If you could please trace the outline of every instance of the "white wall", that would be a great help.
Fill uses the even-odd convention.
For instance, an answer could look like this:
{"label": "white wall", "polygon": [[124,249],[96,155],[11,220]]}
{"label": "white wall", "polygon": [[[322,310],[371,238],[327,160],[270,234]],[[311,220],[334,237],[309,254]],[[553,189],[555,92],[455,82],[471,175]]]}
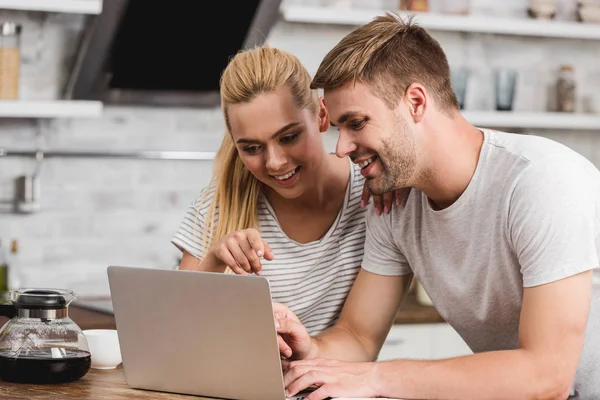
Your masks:
{"label": "white wall", "polygon": [[[0,236],[4,243],[15,237],[19,240],[21,253],[14,263],[22,274],[23,284],[72,288],[82,295],[109,293],[104,270],[109,263],[157,267],[172,267],[180,253],[170,244],[170,239],[188,205],[210,177],[212,163],[201,161],[160,161],[93,159],[50,159],[44,161],[41,172],[42,192],[42,211],[31,216],[0,212]],[[87,120],[56,120],[40,124],[30,120],[0,120],[0,147],[33,149],[38,142],[46,149],[123,150],[172,150],[213,151],[217,149],[224,129],[219,109],[202,110],[107,107],[103,118]],[[579,81],[580,98],[600,88],[600,42],[511,37],[477,34],[433,33],[447,52],[451,65],[469,65],[473,70],[467,102],[467,109],[491,109],[493,101],[490,74],[492,67],[502,65],[516,66],[521,72],[516,103],[517,110],[544,110],[548,101],[548,89],[561,62],[575,65]],[[80,16],[0,11],[0,20],[16,20],[24,23],[22,97],[29,99],[52,99],[60,96],[68,63],[82,22]],[[268,43],[296,53],[313,73],[322,57],[342,36],[350,31],[350,27],[316,26],[279,22],[269,38]],[[597,132],[536,132],[565,143],[600,165],[600,126]],[[0,158],[0,200],[12,199],[14,177],[32,171],[34,163],[31,159]],[[474,11],[524,16],[528,0],[501,2],[490,0],[473,0],[472,7]],[[335,136],[326,137],[328,148],[335,142]],[[562,1],[568,10],[575,2]],[[310,0],[314,3],[327,0]]]}

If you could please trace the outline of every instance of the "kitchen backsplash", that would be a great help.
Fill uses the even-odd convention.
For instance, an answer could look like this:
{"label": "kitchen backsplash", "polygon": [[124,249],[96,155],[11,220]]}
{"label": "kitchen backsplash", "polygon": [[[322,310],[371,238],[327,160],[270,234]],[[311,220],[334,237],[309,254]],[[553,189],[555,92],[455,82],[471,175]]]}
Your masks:
{"label": "kitchen backsplash", "polygon": [[[22,216],[10,213],[6,204],[0,204],[0,237],[5,246],[13,237],[19,240],[19,254],[12,264],[20,272],[22,285],[37,286],[69,287],[84,295],[108,294],[105,266],[113,264],[171,268],[176,263],[180,253],[170,244],[170,239],[190,203],[210,178],[212,163],[205,161],[167,161],[92,159],[56,159],[44,160],[41,170],[41,212]],[[102,118],[81,120],[56,120],[38,123],[32,120],[0,120],[0,147],[34,149],[37,143],[48,149],[116,150],[168,150],[217,151],[224,129],[219,109],[162,109],[127,107],[107,107]],[[550,98],[548,94],[559,66],[564,63],[575,65],[579,89],[583,92],[600,88],[586,83],[599,72],[600,46],[597,41],[549,39],[433,32],[445,49],[452,65],[468,66],[473,70],[466,101],[466,109],[492,109],[491,68],[498,66],[512,66],[520,71],[515,109],[545,111]],[[52,99],[60,96],[73,50],[83,21],[79,16],[70,15],[0,11],[0,20],[14,20],[24,23],[21,97],[28,99]],[[269,43],[297,54],[313,74],[325,53],[352,28],[336,26],[317,26],[279,22],[268,39]],[[568,145],[600,166],[600,131],[536,131]],[[0,203],[12,198],[14,177],[33,171],[34,163],[32,159],[0,158]],[[506,3],[490,0],[472,1],[474,9],[514,14],[527,8],[528,0],[512,0]],[[332,131],[323,137],[331,150],[336,142]]]}

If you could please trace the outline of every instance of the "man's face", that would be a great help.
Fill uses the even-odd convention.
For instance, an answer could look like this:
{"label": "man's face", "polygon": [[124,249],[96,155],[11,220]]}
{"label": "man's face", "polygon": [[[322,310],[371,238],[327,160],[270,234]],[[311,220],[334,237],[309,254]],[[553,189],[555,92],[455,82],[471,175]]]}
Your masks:
{"label": "man's face", "polygon": [[349,156],[353,161],[361,166],[361,174],[367,178],[367,187],[372,194],[378,195],[409,186],[413,183],[417,166],[417,149],[414,133],[402,115],[402,101],[393,111],[364,83],[348,83],[338,89],[326,90],[324,94],[325,102],[330,114],[332,124],[338,128],[339,134],[336,150],[338,157]]}

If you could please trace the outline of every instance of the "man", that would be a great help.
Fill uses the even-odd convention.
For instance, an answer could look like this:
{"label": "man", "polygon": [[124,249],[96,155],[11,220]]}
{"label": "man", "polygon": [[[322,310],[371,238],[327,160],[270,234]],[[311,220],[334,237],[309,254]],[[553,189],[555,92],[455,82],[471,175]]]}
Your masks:
{"label": "man", "polygon": [[[406,187],[401,205],[379,218],[372,207],[367,220],[367,236],[363,265],[336,325],[312,338],[287,308],[277,304],[275,310],[282,356],[289,360],[284,381],[290,396],[310,386],[318,387],[307,400],[346,396],[421,399],[565,399],[572,393],[580,399],[600,399],[600,290],[592,285],[593,270],[597,268],[600,225],[600,173],[591,163],[565,146],[544,138],[479,129],[468,123],[461,115],[450,83],[448,62],[441,47],[425,30],[390,13],[354,30],[330,51],[314,76],[312,87],[323,89],[325,101],[339,136],[336,152],[360,164],[372,194],[382,194]],[[374,362],[414,273],[443,317],[461,335],[475,354],[443,360],[401,360]]]}

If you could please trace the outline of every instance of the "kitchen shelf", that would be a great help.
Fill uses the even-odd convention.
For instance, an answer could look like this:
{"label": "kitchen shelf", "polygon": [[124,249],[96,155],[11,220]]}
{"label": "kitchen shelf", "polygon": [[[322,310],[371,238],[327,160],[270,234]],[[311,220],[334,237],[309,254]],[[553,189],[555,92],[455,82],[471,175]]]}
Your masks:
{"label": "kitchen shelf", "polygon": [[96,101],[72,101],[68,100],[42,101],[15,100],[17,101],[0,101],[0,118],[84,118],[97,117],[101,116],[103,108],[102,102]]}
{"label": "kitchen shelf", "polygon": [[60,13],[93,14],[100,14],[102,11],[102,0],[0,0],[0,9],[7,9],[29,11],[56,12]]}
{"label": "kitchen shelf", "polygon": [[[470,32],[558,38],[600,40],[600,23],[583,23],[572,21],[551,21],[498,17],[493,17],[474,15],[454,15],[414,12],[409,12],[415,16],[415,22],[426,29],[444,31]],[[378,15],[382,15],[386,10],[370,9],[358,9],[335,7],[285,6],[281,8],[283,19],[290,22],[347,25],[354,26],[368,23]],[[410,13],[403,13],[406,17]]]}
{"label": "kitchen shelf", "polygon": [[472,124],[479,127],[498,128],[548,129],[589,130],[600,130],[600,115],[588,114],[575,114],[552,112],[518,112],[478,111],[464,111],[463,116]]}

